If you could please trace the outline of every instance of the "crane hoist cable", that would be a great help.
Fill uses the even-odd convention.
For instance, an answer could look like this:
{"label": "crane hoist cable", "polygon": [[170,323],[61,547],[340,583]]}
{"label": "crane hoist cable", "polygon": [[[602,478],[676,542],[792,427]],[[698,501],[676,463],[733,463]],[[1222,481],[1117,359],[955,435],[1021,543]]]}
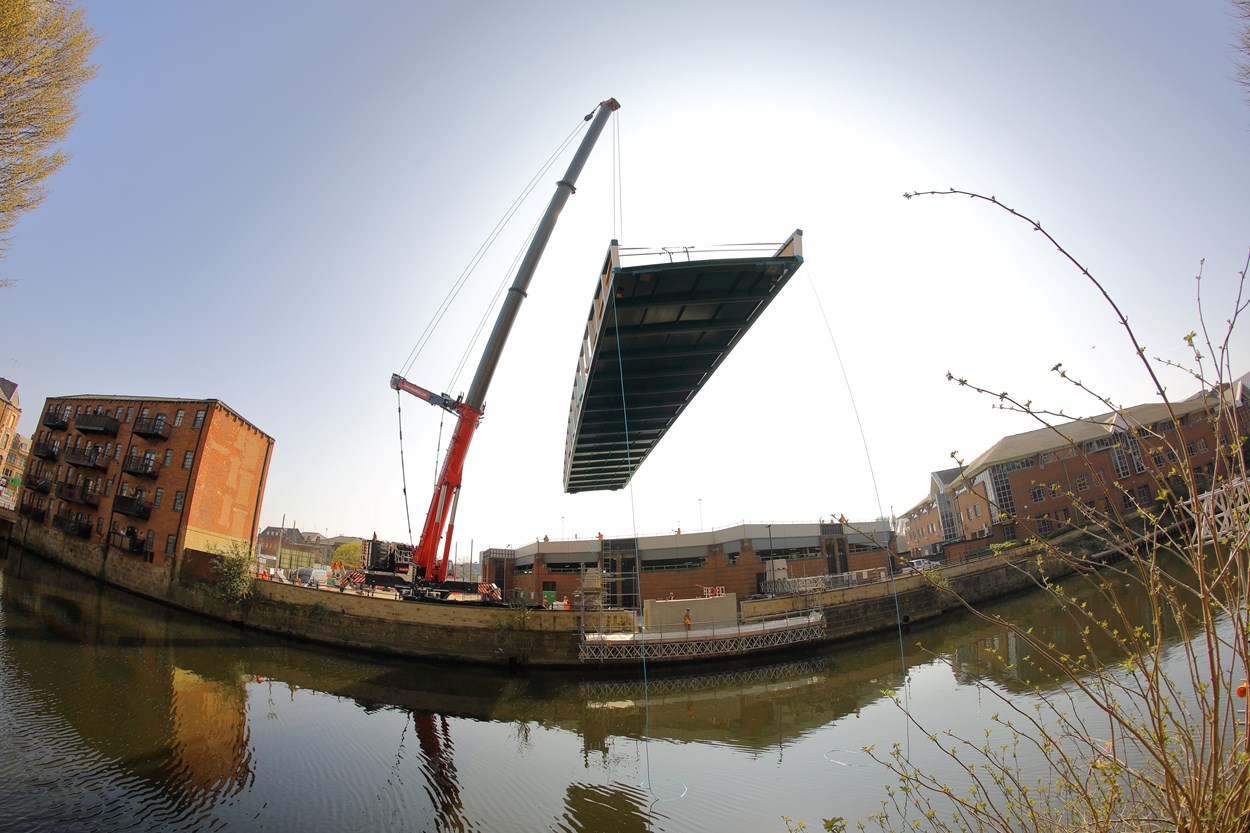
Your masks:
{"label": "crane hoist cable", "polygon": [[[475,253],[433,315],[403,365],[405,374],[409,371],[463,287],[489,250],[541,179],[574,140],[586,127],[589,117],[578,121],[576,127],[568,134],[521,191]],[[398,407],[400,460],[406,521],[410,546],[415,546],[411,524],[411,513],[406,482],[406,467],[403,454],[402,419],[402,403]],[[496,290],[495,299],[483,313],[482,319],[465,349],[464,355],[458,364],[453,379],[458,376],[466,361],[470,349],[480,335],[490,311],[501,294],[507,277],[507,273]],[[526,247],[538,227],[537,222],[527,238]],[[513,260],[513,268],[522,256],[523,247]],[[441,447],[443,420],[440,420],[439,446]],[[438,477],[437,450],[434,476],[436,482]]]}
{"label": "crane hoist cable", "polygon": [[431,338],[457,296],[499,236],[542,178],[569,145],[585,127],[585,121],[579,121],[578,125],[571,131],[528,182],[490,232],[469,261],[431,317],[401,368],[401,374],[406,375]]}

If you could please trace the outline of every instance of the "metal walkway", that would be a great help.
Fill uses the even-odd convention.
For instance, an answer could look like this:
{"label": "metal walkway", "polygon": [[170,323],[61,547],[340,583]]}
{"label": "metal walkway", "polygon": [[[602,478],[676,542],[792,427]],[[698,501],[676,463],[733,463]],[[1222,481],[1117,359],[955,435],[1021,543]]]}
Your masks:
{"label": "metal walkway", "polygon": [[825,623],[818,612],[805,617],[766,625],[743,625],[729,633],[718,635],[711,631],[693,631],[675,638],[671,636],[647,637],[643,634],[584,634],[579,647],[579,659],[583,661],[639,661],[643,655],[652,660],[678,660],[704,657],[743,655],[821,640],[826,636]]}

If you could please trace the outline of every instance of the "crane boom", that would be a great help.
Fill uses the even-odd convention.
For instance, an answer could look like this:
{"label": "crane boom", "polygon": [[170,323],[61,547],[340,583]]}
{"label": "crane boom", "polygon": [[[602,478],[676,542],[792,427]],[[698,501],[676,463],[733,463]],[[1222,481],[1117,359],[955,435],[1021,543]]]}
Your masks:
{"label": "crane boom", "polygon": [[[543,215],[501,308],[466,397],[453,401],[408,382],[396,374],[392,376],[391,386],[397,390],[403,390],[455,413],[457,420],[423,526],[420,540],[413,557],[411,580],[441,583],[446,579],[456,511],[467,450],[484,411],[485,396],[527,289],[568,197],[575,191],[575,183],[608,119],[621,105],[614,99],[606,99],[585,119],[591,123]],[[441,542],[443,546],[441,560],[437,553]]]}

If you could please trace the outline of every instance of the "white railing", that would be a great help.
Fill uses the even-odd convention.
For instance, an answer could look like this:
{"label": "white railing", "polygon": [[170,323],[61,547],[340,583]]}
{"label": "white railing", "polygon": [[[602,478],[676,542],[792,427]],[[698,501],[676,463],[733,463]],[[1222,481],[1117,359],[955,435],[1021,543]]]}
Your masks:
{"label": "white railing", "polygon": [[736,655],[822,639],[825,635],[825,624],[821,612],[813,610],[800,615],[780,615],[751,622],[729,621],[702,623],[688,630],[683,627],[651,628],[632,633],[584,633],[579,649],[579,658],[583,660],[617,661],[638,660],[645,654],[654,659]]}

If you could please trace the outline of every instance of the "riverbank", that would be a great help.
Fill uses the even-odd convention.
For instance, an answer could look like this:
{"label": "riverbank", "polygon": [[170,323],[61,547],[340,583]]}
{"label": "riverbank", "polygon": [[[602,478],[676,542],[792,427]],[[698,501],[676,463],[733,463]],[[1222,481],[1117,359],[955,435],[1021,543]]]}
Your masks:
{"label": "riverbank", "polygon": [[[586,647],[611,641],[609,636],[638,632],[636,611],[613,609],[586,611],[423,603],[258,581],[249,600],[232,606],[216,596],[208,567],[213,555],[188,551],[170,565],[151,564],[113,550],[90,547],[55,530],[28,524],[20,517],[8,529],[9,557],[41,557],[143,597],[239,626],[335,646],[405,657],[490,665],[590,669],[641,664],[644,651],[608,655]],[[1008,557],[997,555],[928,572],[899,575],[885,580],[817,593],[742,600],[735,616],[739,630],[757,622],[783,622],[793,635],[783,640],[742,639],[731,648],[716,651],[688,643],[686,651],[652,652],[646,662],[680,664],[810,650],[931,620],[957,609],[1032,588],[1043,571],[1055,576],[1064,566],[1056,559],[1040,559],[1031,548],[1019,547]]]}

